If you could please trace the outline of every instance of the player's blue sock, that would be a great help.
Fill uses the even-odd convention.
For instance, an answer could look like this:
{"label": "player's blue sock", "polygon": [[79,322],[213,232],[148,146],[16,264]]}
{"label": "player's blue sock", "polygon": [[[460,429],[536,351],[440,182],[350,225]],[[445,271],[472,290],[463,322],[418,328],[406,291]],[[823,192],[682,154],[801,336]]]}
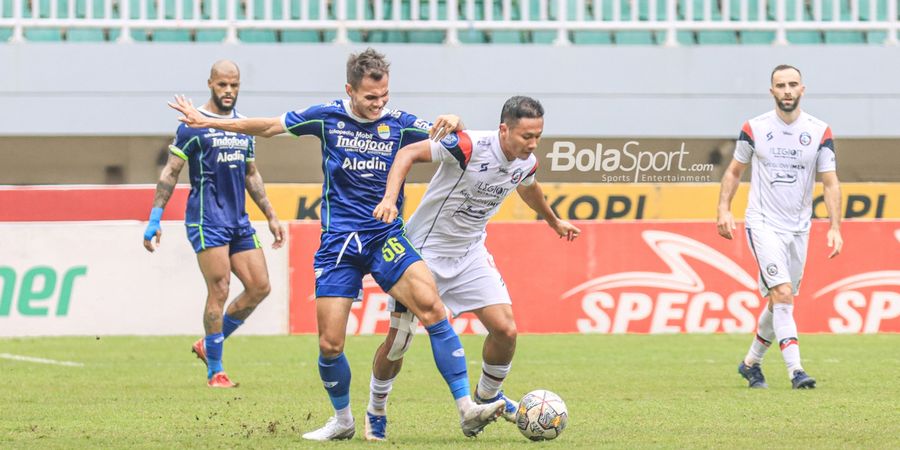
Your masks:
{"label": "player's blue sock", "polygon": [[223,371],[222,364],[222,358],[224,337],[221,332],[205,336],[205,345],[208,367],[208,378],[211,379],[214,374]]}
{"label": "player's blue sock", "polygon": [[349,404],[349,392],[351,377],[351,372],[347,359],[343,353],[337,356],[337,357],[330,359],[324,357],[320,354],[318,362],[320,376],[323,382],[335,410],[340,410],[346,408]]}
{"label": "player's blue sock", "polygon": [[227,338],[239,327],[245,322],[232,317],[227,314],[224,314],[223,319],[223,330],[222,332],[225,338]]}
{"label": "player's blue sock", "polygon": [[470,389],[464,351],[460,340],[447,319],[441,321],[426,327],[431,342],[434,360],[441,374],[447,383],[455,400],[470,395]]}

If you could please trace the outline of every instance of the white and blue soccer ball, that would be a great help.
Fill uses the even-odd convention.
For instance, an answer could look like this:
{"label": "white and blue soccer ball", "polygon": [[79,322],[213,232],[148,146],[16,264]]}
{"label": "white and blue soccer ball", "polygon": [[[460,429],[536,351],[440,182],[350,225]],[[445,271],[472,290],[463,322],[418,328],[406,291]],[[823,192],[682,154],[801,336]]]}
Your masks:
{"label": "white and blue soccer ball", "polygon": [[516,415],[516,424],[521,433],[530,440],[537,441],[554,439],[562,433],[567,425],[568,418],[567,407],[561,398],[555,393],[545,390],[535,390],[525,395],[519,403]]}

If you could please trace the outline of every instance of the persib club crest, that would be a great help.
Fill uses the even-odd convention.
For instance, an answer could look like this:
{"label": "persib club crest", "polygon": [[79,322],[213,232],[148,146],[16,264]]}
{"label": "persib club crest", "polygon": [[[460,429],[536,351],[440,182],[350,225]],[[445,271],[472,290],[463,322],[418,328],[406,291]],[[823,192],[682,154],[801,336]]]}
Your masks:
{"label": "persib club crest", "polygon": [[441,144],[446,148],[452,148],[456,146],[459,140],[457,133],[452,132],[446,136],[441,140]]}
{"label": "persib club crest", "polygon": [[809,133],[805,132],[804,132],[800,134],[799,141],[802,145],[806,146],[810,144],[811,142],[811,137]]}
{"label": "persib club crest", "polygon": [[381,139],[389,139],[391,134],[390,132],[390,128],[386,123],[382,123],[378,125],[377,130],[378,134]]}

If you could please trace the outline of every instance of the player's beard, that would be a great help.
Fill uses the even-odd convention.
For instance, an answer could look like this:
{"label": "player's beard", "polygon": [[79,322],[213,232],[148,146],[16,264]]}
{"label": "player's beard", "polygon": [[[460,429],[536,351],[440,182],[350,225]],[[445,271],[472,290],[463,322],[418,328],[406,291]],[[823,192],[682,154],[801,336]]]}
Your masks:
{"label": "player's beard", "polygon": [[225,96],[218,97],[220,96],[212,95],[213,101],[218,109],[227,113],[230,113],[236,105],[237,99],[237,95],[233,96],[231,105],[229,106],[225,105],[221,99]]}
{"label": "player's beard", "polygon": [[788,113],[792,112],[798,108],[800,103],[800,97],[796,97],[792,99],[793,103],[789,106],[785,105],[782,101],[776,98],[776,104],[779,109],[784,112]]}

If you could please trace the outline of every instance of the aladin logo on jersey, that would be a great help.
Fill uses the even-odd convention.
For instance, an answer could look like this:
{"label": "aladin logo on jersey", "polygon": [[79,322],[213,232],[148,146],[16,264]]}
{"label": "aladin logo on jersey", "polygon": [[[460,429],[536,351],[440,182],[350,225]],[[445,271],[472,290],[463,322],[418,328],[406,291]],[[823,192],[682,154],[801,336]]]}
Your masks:
{"label": "aladin logo on jersey", "polygon": [[217,163],[229,163],[239,161],[245,161],[245,156],[243,152],[239,150],[237,150],[231,153],[222,152],[218,153],[216,160]]}
{"label": "aladin logo on jersey", "polygon": [[383,139],[389,139],[391,135],[390,131],[390,127],[385,123],[380,123],[377,128],[377,132],[380,138]]}
{"label": "aladin logo on jersey", "polygon": [[212,147],[225,147],[235,149],[247,150],[250,145],[250,138],[224,137],[222,138],[212,138]]}
{"label": "aladin logo on jersey", "polygon": [[[753,330],[756,320],[753,312],[760,306],[756,280],[733,260],[703,243],[679,234],[656,230],[645,230],[640,235],[653,252],[668,268],[670,272],[625,272],[606,275],[585,282],[562,294],[561,299],[580,297],[583,311],[587,317],[576,319],[576,325],[579,332],[619,333],[634,332],[634,323],[650,321],[648,333],[709,332],[748,332]],[[733,280],[738,288],[728,292],[707,290],[704,281],[690,265],[687,258],[705,263]],[[655,298],[651,297],[650,291],[655,291]],[[670,324],[681,321],[682,325]]]}
{"label": "aladin logo on jersey", "polygon": [[342,165],[342,169],[355,171],[374,170],[387,171],[387,164],[378,157],[366,160],[362,159],[352,158],[346,157]]}

